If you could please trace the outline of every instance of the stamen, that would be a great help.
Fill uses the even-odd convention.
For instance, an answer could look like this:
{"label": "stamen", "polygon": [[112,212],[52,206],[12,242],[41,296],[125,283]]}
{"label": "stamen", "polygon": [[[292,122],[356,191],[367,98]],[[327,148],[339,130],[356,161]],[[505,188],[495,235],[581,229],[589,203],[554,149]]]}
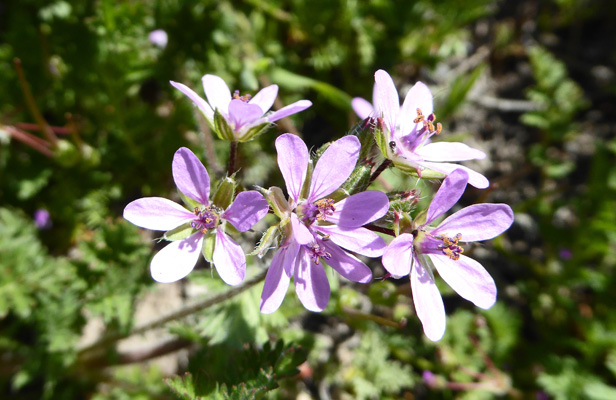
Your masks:
{"label": "stamen", "polygon": [[215,228],[217,223],[218,218],[218,214],[211,206],[207,206],[202,209],[195,207],[194,212],[196,217],[191,223],[191,227],[200,231],[203,233],[207,233],[208,229]]}
{"label": "stamen", "polygon": [[314,204],[318,207],[316,218],[317,220],[324,221],[335,212],[334,200],[327,198],[316,201]]}
{"label": "stamen", "polygon": [[436,133],[437,135],[441,133],[442,129],[442,127],[441,123],[437,123],[436,126]]}
{"label": "stamen", "polygon": [[442,240],[445,244],[441,246],[443,254],[447,255],[450,258],[455,261],[459,260],[460,256],[464,251],[462,247],[457,244],[463,235],[459,232],[455,237],[451,238],[447,237],[443,237]]}
{"label": "stamen", "polygon": [[325,251],[325,247],[322,246],[316,243],[310,247],[311,254],[310,255],[311,259],[314,263],[318,265],[320,260],[320,258],[324,258],[325,260],[329,260],[331,257],[331,253]]}
{"label": "stamen", "polygon": [[417,108],[417,116],[414,120],[414,124],[415,122],[416,124],[421,122],[424,121],[425,117],[424,116],[419,108]]}
{"label": "stamen", "polygon": [[245,94],[244,96],[240,96],[240,92],[239,90],[235,90],[232,96],[233,99],[241,100],[245,102],[247,102],[253,97],[249,94]]}

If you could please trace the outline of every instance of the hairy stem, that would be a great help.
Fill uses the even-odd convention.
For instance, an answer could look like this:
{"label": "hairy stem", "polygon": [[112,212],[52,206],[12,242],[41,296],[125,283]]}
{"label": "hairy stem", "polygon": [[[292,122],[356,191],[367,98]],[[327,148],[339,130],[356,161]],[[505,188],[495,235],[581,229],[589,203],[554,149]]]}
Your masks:
{"label": "hairy stem", "polygon": [[236,168],[238,147],[238,142],[234,141],[230,142],[230,152],[228,166],[228,170],[227,174],[228,176],[232,176],[237,170]]}
{"label": "hairy stem", "polygon": [[370,224],[366,225],[363,227],[372,231],[383,233],[391,236],[395,236],[395,233],[393,229],[385,228]]}
{"label": "hairy stem", "polygon": [[378,178],[379,175],[387,168],[392,164],[392,160],[387,159],[380,164],[378,168],[374,171],[370,177],[369,183],[371,183]]}

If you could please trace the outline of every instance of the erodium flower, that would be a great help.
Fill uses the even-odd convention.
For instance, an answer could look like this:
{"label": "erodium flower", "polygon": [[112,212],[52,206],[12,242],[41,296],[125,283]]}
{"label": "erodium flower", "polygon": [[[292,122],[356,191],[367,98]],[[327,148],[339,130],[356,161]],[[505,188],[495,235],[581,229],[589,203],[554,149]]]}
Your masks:
{"label": "erodium flower", "polygon": [[165,283],[177,281],[190,273],[197,262],[205,241],[211,238],[214,244],[212,261],[219,275],[228,285],[237,285],[244,280],[246,263],[245,254],[241,248],[224,230],[225,223],[229,223],[241,232],[248,230],[266,215],[269,207],[267,202],[258,191],[241,191],[225,211],[210,201],[210,178],[204,166],[188,148],[180,148],[174,155],[172,167],[173,177],[179,191],[189,199],[193,209],[188,210],[176,203],[164,198],[154,197],[142,198],[129,203],[124,210],[124,218],[137,226],[158,231],[168,231],[165,237],[173,241],[155,255],[151,263],[151,273],[154,280]]}
{"label": "erodium flower", "polygon": [[441,132],[441,124],[436,122],[433,112],[432,94],[426,85],[418,81],[408,92],[401,107],[398,93],[390,75],[385,70],[378,70],[375,74],[375,83],[373,97],[374,108],[365,100],[359,98],[353,99],[353,108],[362,119],[370,115],[382,119],[384,126],[383,138],[376,138],[381,150],[388,159],[392,160],[395,166],[402,170],[409,171],[415,171],[419,176],[426,175],[431,170],[446,175],[457,169],[464,169],[469,174],[469,183],[478,188],[485,188],[489,186],[489,181],[482,175],[466,167],[451,162],[455,162],[486,158],[485,153],[458,142],[439,142],[431,143],[431,138]]}
{"label": "erodium flower", "polygon": [[304,142],[295,135],[283,134],[276,141],[278,164],[284,179],[289,197],[286,202],[280,188],[270,188],[269,195],[275,211],[281,219],[285,237],[278,251],[274,256],[266,277],[261,300],[261,312],[270,314],[279,308],[293,276],[297,295],[304,306],[310,311],[321,311],[326,307],[330,296],[330,287],[323,264],[327,264],[344,277],[352,281],[366,283],[372,279],[371,270],[353,254],[344,250],[370,257],[379,257],[387,244],[379,235],[361,226],[385,216],[389,205],[388,198],[384,193],[376,191],[361,192],[341,200],[334,200],[329,196],[345,182],[354,169],[358,159],[360,147],[359,140],[353,136],[346,136],[332,143],[320,157],[310,177],[308,179],[309,153]]}
{"label": "erodium flower", "polygon": [[499,235],[509,228],[513,221],[513,212],[507,204],[477,204],[466,207],[450,216],[434,228],[429,225],[450,209],[459,199],[463,193],[469,179],[466,171],[459,169],[450,173],[444,180],[427,211],[424,223],[418,226],[411,226],[408,232],[401,232],[389,245],[384,252],[382,262],[387,271],[395,277],[410,275],[410,280],[416,312],[422,323],[425,334],[432,341],[439,341],[445,332],[446,320],[443,302],[434,280],[432,267],[462,297],[472,302],[480,308],[488,309],[495,303],[497,290],[494,281],[481,264],[463,254],[462,242],[471,242],[491,239]]}
{"label": "erodium flower", "polygon": [[268,114],[276,98],[278,91],[278,85],[271,85],[262,89],[253,97],[248,94],[241,96],[237,90],[232,94],[224,81],[218,75],[204,75],[202,80],[207,102],[191,89],[180,83],[170,81],[171,85],[189,97],[201,111],[219,137],[224,140],[244,142],[254,138],[265,131],[273,122],[304,110],[313,104],[307,100],[301,100]]}

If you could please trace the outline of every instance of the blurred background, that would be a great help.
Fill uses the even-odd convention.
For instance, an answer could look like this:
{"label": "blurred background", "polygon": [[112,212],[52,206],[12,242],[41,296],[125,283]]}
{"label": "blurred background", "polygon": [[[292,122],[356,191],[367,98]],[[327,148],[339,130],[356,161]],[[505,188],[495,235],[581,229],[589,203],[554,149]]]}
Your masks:
{"label": "blurred background", "polygon": [[[616,3],[610,0],[363,0],[191,0],[2,0],[0,10],[0,397],[20,399],[194,399],[198,398],[403,399],[616,399],[616,131]],[[142,196],[178,197],[169,167],[175,150],[186,145],[202,158],[212,176],[223,177],[229,145],[214,139],[188,99],[167,83],[171,80],[184,83],[203,96],[200,78],[207,73],[218,75],[243,94],[276,82],[280,89],[275,109],[300,99],[311,99],[313,107],[280,122],[277,128],[240,148],[241,178],[246,185],[283,185],[275,162],[273,140],[281,132],[298,132],[312,148],[348,133],[358,122],[349,104],[355,95],[371,99],[375,71],[381,67],[391,74],[402,96],[419,79],[434,93],[436,117],[444,125],[442,140],[461,141],[486,152],[489,158],[469,165],[488,176],[492,187],[482,191],[469,188],[460,203],[503,202],[513,206],[517,220],[505,235],[469,250],[493,276],[499,290],[498,303],[488,311],[478,309],[438,281],[448,315],[448,331],[438,344],[426,339],[413,309],[408,280],[374,280],[370,285],[354,285],[328,273],[333,289],[329,307],[320,314],[305,311],[291,290],[279,312],[266,316],[259,313],[260,283],[234,296],[204,261],[181,283],[162,285],[151,280],[149,266],[152,255],[162,247],[154,233],[136,228],[121,217],[125,204]],[[392,190],[406,190],[413,181],[392,170],[380,182]],[[249,265],[248,276],[258,276],[272,256]],[[385,274],[377,259],[372,261],[375,278]]]}

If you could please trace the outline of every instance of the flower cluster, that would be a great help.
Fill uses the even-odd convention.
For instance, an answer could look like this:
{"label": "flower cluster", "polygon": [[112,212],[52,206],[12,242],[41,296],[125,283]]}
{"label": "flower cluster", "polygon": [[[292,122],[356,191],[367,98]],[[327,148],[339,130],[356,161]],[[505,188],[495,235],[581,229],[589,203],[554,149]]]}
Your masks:
{"label": "flower cluster", "polygon": [[[192,272],[201,253],[228,285],[239,285],[246,277],[246,254],[235,238],[266,217],[270,224],[253,254],[264,257],[270,249],[273,253],[265,278],[260,307],[262,313],[274,313],[282,304],[292,278],[299,301],[310,311],[322,311],[328,304],[331,295],[326,266],[352,282],[369,283],[374,275],[363,257],[380,258],[383,266],[394,279],[409,275],[416,312],[429,339],[437,342],[445,333],[445,312],[442,299],[435,285],[435,271],[462,297],[487,310],[496,300],[496,284],[482,265],[463,254],[465,243],[490,239],[503,233],[513,222],[513,211],[506,204],[477,204],[461,209],[438,223],[434,223],[458,202],[468,184],[483,189],[490,184],[482,174],[453,162],[486,158],[485,153],[461,143],[431,141],[442,129],[433,112],[432,96],[427,86],[420,82],[411,87],[401,107],[393,80],[384,70],[375,73],[373,104],[359,98],[353,100],[353,108],[365,122],[359,134],[345,136],[324,146],[312,157],[301,137],[286,133],[275,139],[277,162],[287,190],[277,187],[240,191],[234,174],[221,178],[210,195],[210,176],[201,162],[187,147],[176,151],[172,165],[173,178],[186,207],[164,198],[152,197],[135,200],[126,206],[123,217],[139,227],[166,232],[162,238],[171,242],[154,256],[151,263],[152,278],[160,282],[175,282]],[[238,143],[251,140],[264,133],[275,121],[308,108],[312,104],[304,99],[268,114],[279,90],[276,85],[267,86],[253,97],[231,92],[223,80],[212,74],[202,78],[207,102],[184,84],[170,82],[197,106],[219,138],[231,142],[231,151],[236,151]],[[370,185],[387,166],[419,178],[444,178],[428,209],[422,212],[416,209],[416,194],[399,196],[370,189]],[[387,159],[378,167],[377,159]]]}

